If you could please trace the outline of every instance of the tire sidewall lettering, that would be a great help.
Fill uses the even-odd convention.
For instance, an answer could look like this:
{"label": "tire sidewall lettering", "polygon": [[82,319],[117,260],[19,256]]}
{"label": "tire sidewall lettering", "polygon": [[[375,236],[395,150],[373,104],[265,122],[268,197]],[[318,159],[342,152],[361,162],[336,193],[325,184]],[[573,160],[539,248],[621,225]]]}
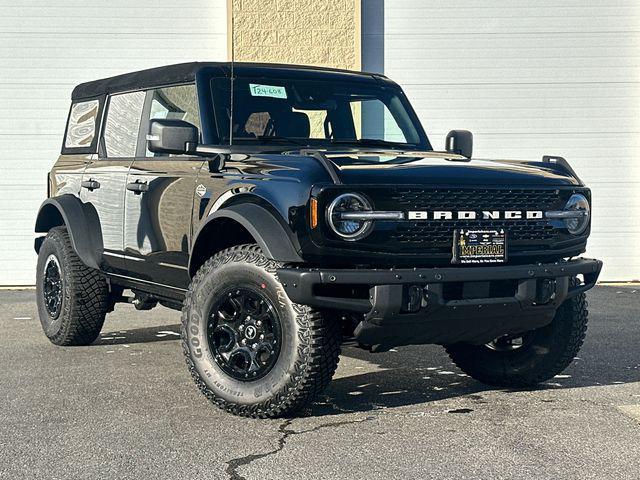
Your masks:
{"label": "tire sidewall lettering", "polygon": [[[186,332],[188,345],[193,358],[193,362],[203,381],[219,395],[229,400],[244,403],[254,403],[256,399],[264,400],[280,391],[287,383],[296,369],[293,365],[301,361],[300,354],[305,350],[298,345],[300,333],[296,321],[296,313],[275,275],[269,273],[254,263],[229,263],[221,263],[213,272],[200,281],[193,296],[196,301],[191,303],[188,315]],[[222,291],[230,285],[239,286],[240,278],[242,283],[258,288],[270,298],[279,316],[282,328],[282,342],[279,356],[272,370],[257,382],[240,382],[225,375],[215,361],[206,337],[208,313],[217,293]]]}

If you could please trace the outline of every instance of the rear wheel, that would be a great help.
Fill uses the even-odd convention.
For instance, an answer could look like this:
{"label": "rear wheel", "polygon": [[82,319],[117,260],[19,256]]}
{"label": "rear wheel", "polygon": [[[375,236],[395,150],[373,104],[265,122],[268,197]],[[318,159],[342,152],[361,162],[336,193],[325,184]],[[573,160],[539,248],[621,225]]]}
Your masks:
{"label": "rear wheel", "polygon": [[182,322],[183,349],[190,372],[200,390],[217,406],[234,414],[253,417],[273,417],[289,414],[307,405],[329,382],[337,366],[340,349],[340,323],[308,307],[291,303],[276,275],[277,262],[267,259],[256,245],[243,245],[219,252],[202,266],[194,278],[185,299]]}
{"label": "rear wheel", "polygon": [[106,281],[97,271],[86,266],[75,253],[66,228],[56,227],[49,231],[39,251],[37,270],[37,303],[41,324],[44,332],[51,342],[57,345],[89,345],[99,336],[108,308],[108,287]]}
{"label": "rear wheel", "polygon": [[528,387],[547,380],[558,374],[568,367],[580,349],[586,334],[588,315],[586,298],[583,293],[573,298],[566,300],[558,309],[552,322],[545,327],[513,336],[500,337],[485,345],[473,345],[461,343],[447,346],[446,350],[453,361],[460,369],[472,377],[484,383],[509,387]]}

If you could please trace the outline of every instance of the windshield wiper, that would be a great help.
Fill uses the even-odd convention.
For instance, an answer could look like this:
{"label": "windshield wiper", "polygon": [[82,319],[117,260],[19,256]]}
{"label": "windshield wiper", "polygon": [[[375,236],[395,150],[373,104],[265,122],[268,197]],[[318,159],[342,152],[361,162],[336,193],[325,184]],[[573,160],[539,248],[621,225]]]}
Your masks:
{"label": "windshield wiper", "polygon": [[366,146],[396,147],[399,148],[406,147],[411,148],[415,148],[418,144],[414,144],[399,142],[395,142],[378,139],[373,139],[364,138],[360,139],[331,139],[331,144],[352,144]]}
{"label": "windshield wiper", "polygon": [[284,141],[289,142],[296,145],[303,146],[308,146],[308,143],[305,143],[299,140],[294,139],[289,137],[281,136],[262,135],[255,138],[261,141],[266,144],[272,141]]}

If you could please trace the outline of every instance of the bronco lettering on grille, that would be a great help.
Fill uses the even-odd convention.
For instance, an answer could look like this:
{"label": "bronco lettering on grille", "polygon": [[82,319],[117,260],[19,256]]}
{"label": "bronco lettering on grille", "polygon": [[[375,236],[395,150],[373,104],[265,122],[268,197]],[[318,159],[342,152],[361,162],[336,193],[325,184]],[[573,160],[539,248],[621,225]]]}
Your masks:
{"label": "bronco lettering on grille", "polygon": [[453,220],[454,218],[458,220],[470,220],[483,219],[487,220],[504,219],[511,219],[515,220],[522,219],[543,219],[543,211],[526,211],[514,210],[512,211],[483,211],[479,212],[473,211],[459,211],[455,212],[451,211],[408,211],[407,218],[410,220]]}

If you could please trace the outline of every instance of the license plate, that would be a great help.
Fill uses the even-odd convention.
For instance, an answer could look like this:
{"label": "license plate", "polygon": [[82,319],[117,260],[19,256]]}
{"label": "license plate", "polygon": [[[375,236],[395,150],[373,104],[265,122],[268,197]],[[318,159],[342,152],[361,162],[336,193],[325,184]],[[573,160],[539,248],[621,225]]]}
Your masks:
{"label": "license plate", "polygon": [[452,263],[469,264],[498,263],[503,263],[507,261],[506,238],[506,232],[503,230],[461,230],[454,230],[453,249],[453,256]]}

